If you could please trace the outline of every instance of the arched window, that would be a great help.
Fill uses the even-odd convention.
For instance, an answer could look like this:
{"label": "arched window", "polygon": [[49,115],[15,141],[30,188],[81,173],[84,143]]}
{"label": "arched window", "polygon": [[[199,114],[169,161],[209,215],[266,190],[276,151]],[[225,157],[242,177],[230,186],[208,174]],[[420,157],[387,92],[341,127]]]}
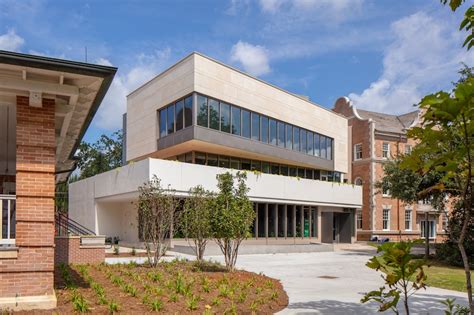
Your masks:
{"label": "arched window", "polygon": [[363,184],[363,182],[361,178],[359,177],[357,177],[354,182],[356,184],[354,185],[362,186]]}

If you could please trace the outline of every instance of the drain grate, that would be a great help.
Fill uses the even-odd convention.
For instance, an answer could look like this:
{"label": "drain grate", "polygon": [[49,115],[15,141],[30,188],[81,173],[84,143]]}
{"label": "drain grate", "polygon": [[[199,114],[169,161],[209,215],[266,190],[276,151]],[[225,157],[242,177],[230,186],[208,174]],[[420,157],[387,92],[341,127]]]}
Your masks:
{"label": "drain grate", "polygon": [[322,276],[318,276],[318,278],[327,279],[336,279],[339,277],[332,276],[324,275]]}

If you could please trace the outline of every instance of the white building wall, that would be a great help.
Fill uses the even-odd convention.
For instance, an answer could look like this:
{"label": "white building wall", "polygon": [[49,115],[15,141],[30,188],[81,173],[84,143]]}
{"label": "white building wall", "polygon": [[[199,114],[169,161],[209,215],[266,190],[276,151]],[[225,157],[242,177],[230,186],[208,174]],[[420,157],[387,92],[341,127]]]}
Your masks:
{"label": "white building wall", "polygon": [[292,94],[204,56],[194,53],[184,59],[129,95],[127,99],[127,157],[128,161],[146,157],[157,150],[158,130],[157,110],[186,95],[193,91],[199,92],[219,99],[322,134],[334,138],[334,153],[335,170],[344,173],[348,173],[348,124],[346,118]]}

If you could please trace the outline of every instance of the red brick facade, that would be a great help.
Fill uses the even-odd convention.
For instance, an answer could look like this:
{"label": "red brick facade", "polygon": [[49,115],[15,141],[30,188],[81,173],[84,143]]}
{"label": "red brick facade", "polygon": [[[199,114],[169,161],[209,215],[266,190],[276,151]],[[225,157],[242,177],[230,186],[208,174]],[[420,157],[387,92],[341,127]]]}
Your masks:
{"label": "red brick facade", "polygon": [[105,258],[105,250],[103,246],[85,246],[81,245],[81,238],[77,236],[61,236],[55,238],[55,242],[56,246],[55,251],[55,264],[62,263],[67,263],[65,264],[73,263],[77,264],[94,263],[99,263],[104,262]]}
{"label": "red brick facade", "polygon": [[[415,146],[414,141],[406,138],[406,133],[383,133],[377,131],[377,122],[360,116],[347,99],[341,97],[335,104],[334,111],[348,117],[351,134],[351,138],[348,144],[351,155],[349,180],[353,183],[362,182],[363,189],[362,226],[357,232],[357,240],[368,240],[371,236],[376,235],[389,238],[394,241],[420,238],[420,221],[425,219],[424,215],[417,214],[418,204],[406,205],[397,199],[393,199],[389,195],[385,196],[374,185],[383,178],[383,165],[388,159],[383,157],[383,144],[388,142],[390,155],[389,159],[395,157],[400,153],[404,153],[407,146]],[[443,216],[430,215],[428,219],[436,221],[436,241],[444,239]],[[389,209],[388,229],[383,229],[383,209]],[[405,225],[405,210],[411,210],[411,226],[407,229]],[[362,158],[355,159],[354,151],[357,144],[362,146]]]}
{"label": "red brick facade", "polygon": [[7,297],[54,294],[53,287],[54,257],[54,215],[55,165],[55,100],[43,99],[43,107],[37,108],[29,106],[29,97],[17,96],[17,105],[16,140],[17,144],[16,155],[16,246],[18,250],[17,258],[0,259],[0,297]]}

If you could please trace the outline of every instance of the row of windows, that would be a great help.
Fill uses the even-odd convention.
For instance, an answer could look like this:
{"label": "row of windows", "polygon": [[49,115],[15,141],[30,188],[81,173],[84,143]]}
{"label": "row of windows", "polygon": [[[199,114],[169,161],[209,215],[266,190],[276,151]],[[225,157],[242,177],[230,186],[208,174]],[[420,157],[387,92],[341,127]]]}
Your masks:
{"label": "row of windows", "polygon": [[[341,174],[337,172],[319,170],[272,163],[261,161],[238,158],[220,155],[201,153],[203,152],[195,152],[194,157],[194,163],[197,164],[227,168],[242,170],[257,171],[264,173],[297,177],[318,180],[340,182],[341,180]],[[184,162],[193,163],[192,153],[186,153],[176,157],[177,160]]]}
{"label": "row of windows", "polygon": [[[383,230],[390,230],[390,209],[385,208],[384,210],[383,208],[382,219],[382,226]],[[405,226],[405,230],[411,230],[412,228],[412,210],[410,209],[405,209],[405,214],[404,218]]]}
{"label": "row of windows", "polygon": [[[383,142],[382,147],[382,157],[386,159],[390,158],[390,143],[388,142]],[[354,147],[354,160],[358,160],[362,159],[362,144],[355,144]],[[404,153],[406,154],[410,154],[412,150],[412,146],[407,144],[405,144],[404,149]]]}
{"label": "row of windows", "polygon": [[192,104],[193,106],[192,95],[185,98],[181,99],[174,103],[167,106],[159,111],[160,138],[190,126],[192,125]]}
{"label": "row of windows", "polygon": [[333,139],[268,117],[239,107],[198,94],[197,97],[197,125],[240,136],[272,145],[297,151],[331,160],[332,158]]}

